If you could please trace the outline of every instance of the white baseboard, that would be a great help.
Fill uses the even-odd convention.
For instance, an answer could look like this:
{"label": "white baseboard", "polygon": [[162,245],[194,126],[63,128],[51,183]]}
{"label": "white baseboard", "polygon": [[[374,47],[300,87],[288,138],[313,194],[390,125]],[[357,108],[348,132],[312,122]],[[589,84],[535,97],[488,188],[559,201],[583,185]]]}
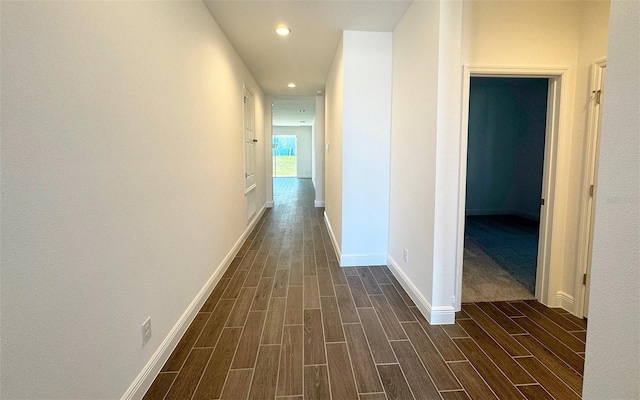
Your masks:
{"label": "white baseboard", "polygon": [[428,300],[424,297],[404,273],[392,257],[388,255],[387,260],[387,265],[393,274],[430,324],[433,325],[454,324],[455,320],[455,308],[452,306],[432,306]]}
{"label": "white baseboard", "polygon": [[573,296],[572,296],[565,292],[561,291],[557,291],[556,294],[556,298],[558,299],[559,307],[571,313],[575,313],[575,302]]}
{"label": "white baseboard", "polygon": [[273,208],[274,206],[274,202],[272,201],[267,201],[265,205],[266,208]]}
{"label": "white baseboard", "polygon": [[142,399],[189,326],[238,252],[249,235],[263,214],[266,208],[264,205],[255,215],[243,233],[191,303],[170,331],[148,362],[121,398],[121,400],[138,399]]}
{"label": "white baseboard", "polygon": [[321,201],[315,200],[314,203],[314,207],[318,208],[326,206],[325,205],[325,201]]}
{"label": "white baseboard", "polygon": [[325,223],[333,245],[334,250],[336,254],[338,260],[341,260],[341,251],[339,246],[338,245],[335,235],[328,218],[326,211],[323,213],[324,217]]}
{"label": "white baseboard", "polygon": [[387,254],[371,255],[360,255],[344,254],[344,253],[340,256],[339,261],[340,266],[346,267],[359,266],[367,266],[386,265],[387,259]]}

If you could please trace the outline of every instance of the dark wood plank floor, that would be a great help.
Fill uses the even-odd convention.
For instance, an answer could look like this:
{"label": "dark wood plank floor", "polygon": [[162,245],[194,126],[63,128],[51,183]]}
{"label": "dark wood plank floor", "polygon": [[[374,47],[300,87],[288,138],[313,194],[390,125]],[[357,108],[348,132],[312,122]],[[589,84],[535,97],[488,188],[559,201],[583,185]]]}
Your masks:
{"label": "dark wood plank floor", "polygon": [[339,268],[320,210],[313,207],[313,190],[310,180],[279,178],[275,181],[276,207],[266,212],[192,323],[147,393],[145,399],[421,399],[578,399],[581,393],[587,323],[559,309],[549,309],[534,301],[464,304],[453,325],[430,326],[386,266]]}

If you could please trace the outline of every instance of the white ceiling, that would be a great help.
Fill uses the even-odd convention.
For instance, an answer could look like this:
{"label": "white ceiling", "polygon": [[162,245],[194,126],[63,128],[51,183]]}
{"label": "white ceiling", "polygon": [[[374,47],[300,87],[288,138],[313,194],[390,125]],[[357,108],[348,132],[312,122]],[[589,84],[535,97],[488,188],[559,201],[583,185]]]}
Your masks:
{"label": "white ceiling", "polygon": [[[286,97],[285,105],[291,103],[291,99],[300,96],[315,96],[320,89],[324,94],[324,85],[343,30],[392,32],[412,1],[400,0],[263,0],[259,1],[241,0],[203,0],[206,6],[265,93],[276,97]],[[277,26],[284,24],[292,30],[288,37],[278,37],[274,31]],[[286,120],[288,126],[305,119],[289,115],[293,118]],[[285,121],[274,107],[274,120]],[[295,82],[297,86],[294,90],[287,87],[288,82]],[[291,105],[296,112],[304,107]]]}
{"label": "white ceiling", "polygon": [[272,126],[312,126],[315,116],[315,97],[278,97],[273,99],[272,104],[273,104],[272,121]]}

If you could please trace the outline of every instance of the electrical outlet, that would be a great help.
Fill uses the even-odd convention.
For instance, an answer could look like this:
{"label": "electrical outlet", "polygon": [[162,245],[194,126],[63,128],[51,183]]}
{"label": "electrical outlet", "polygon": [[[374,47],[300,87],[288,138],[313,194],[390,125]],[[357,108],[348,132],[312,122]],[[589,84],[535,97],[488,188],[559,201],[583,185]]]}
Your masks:
{"label": "electrical outlet", "polygon": [[407,263],[409,262],[409,251],[405,248],[404,247],[403,254],[403,258],[406,264]]}
{"label": "electrical outlet", "polygon": [[152,333],[151,328],[151,320],[149,316],[142,325],[141,327],[142,333],[142,344],[144,347],[151,337]]}

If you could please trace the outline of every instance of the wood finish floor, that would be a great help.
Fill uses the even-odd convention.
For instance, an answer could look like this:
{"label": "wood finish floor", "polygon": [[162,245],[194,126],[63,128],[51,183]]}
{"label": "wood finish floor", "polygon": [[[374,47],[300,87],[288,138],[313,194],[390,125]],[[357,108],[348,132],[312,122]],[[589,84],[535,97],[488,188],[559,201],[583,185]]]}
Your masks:
{"label": "wood finish floor", "polygon": [[453,325],[430,326],[386,266],[346,268],[339,267],[320,209],[313,208],[313,189],[309,180],[278,178],[276,182],[276,206],[264,215],[190,326],[147,393],[144,399],[348,399],[371,400],[394,399],[579,399],[581,393],[587,323],[560,310],[550,309],[534,301],[526,301],[464,304]]}

